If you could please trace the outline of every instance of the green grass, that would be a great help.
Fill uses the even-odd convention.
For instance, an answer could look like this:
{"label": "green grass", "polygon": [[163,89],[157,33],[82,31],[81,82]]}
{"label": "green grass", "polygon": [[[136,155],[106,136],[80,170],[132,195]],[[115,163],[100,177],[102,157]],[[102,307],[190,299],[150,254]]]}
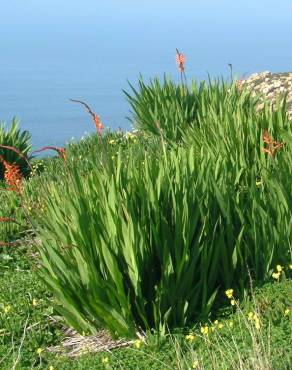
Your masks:
{"label": "green grass", "polygon": [[60,335],[59,327],[51,324],[50,316],[53,312],[49,302],[51,298],[47,293],[37,274],[37,266],[33,248],[25,247],[10,247],[5,249],[0,255],[0,362],[0,369],[9,369],[16,360],[19,349],[21,355],[18,368],[31,368],[31,366],[38,363],[38,359],[36,356],[36,350],[47,346],[56,342]]}
{"label": "green grass", "polygon": [[[292,364],[292,352],[290,348],[292,299],[291,270],[291,158],[291,122],[286,119],[285,108],[278,106],[273,114],[266,108],[261,114],[255,111],[255,101],[227,85],[193,86],[190,94],[166,81],[164,86],[155,81],[151,86],[141,85],[141,97],[136,90],[131,102],[137,127],[145,131],[126,136],[120,132],[107,132],[102,139],[96,134],[81,142],[68,145],[66,163],[59,158],[32,161],[34,169],[31,178],[25,179],[25,191],[22,196],[4,190],[5,184],[0,184],[1,217],[9,217],[17,221],[10,223],[0,222],[0,241],[12,242],[25,236],[32,242],[0,248],[0,369],[172,369],[289,369]],[[45,349],[62,343],[64,317],[72,327],[94,333],[105,327],[115,333],[133,338],[138,328],[149,329],[144,342],[107,353],[85,353],[77,359],[54,355]],[[273,158],[261,151],[264,145],[262,135],[266,129],[274,139],[285,144]],[[272,275],[278,263],[285,267],[279,282],[273,280]],[[224,294],[224,289],[235,288],[235,306]],[[159,337],[155,328],[168,333],[167,326],[171,326],[171,333]],[[197,95],[196,105],[192,105],[193,95]],[[255,280],[251,288],[249,273]],[[38,237],[43,241],[41,249]],[[253,319],[247,319],[250,311]]]}
{"label": "green grass", "polygon": [[[11,369],[18,358],[16,369],[29,369],[33,368],[46,369],[52,366],[56,369],[153,369],[190,369],[195,361],[199,361],[200,369],[254,369],[258,366],[264,366],[268,361],[269,367],[258,367],[258,369],[288,369],[292,362],[291,338],[292,334],[292,281],[285,279],[280,282],[270,282],[261,287],[254,288],[254,297],[246,297],[242,300],[240,309],[230,306],[226,297],[222,297],[226,304],[211,317],[211,321],[201,324],[218,328],[207,337],[201,333],[199,324],[192,328],[186,328],[164,338],[160,338],[153,334],[146,337],[146,343],[142,343],[138,350],[134,344],[127,348],[96,354],[85,354],[77,359],[70,359],[65,356],[57,356],[47,352],[46,347],[59,344],[63,336],[61,327],[48,318],[54,314],[52,306],[52,298],[47,293],[37,274],[38,262],[35,248],[26,246],[4,251],[0,256],[0,370]],[[259,333],[247,318],[250,311],[257,312],[263,325]],[[190,332],[197,338],[192,341],[185,338]],[[216,319],[225,326],[221,329],[213,323]],[[40,356],[36,353],[39,348],[45,349]],[[10,311],[4,314],[4,309],[11,305]],[[107,365],[101,363],[106,357],[109,361]],[[290,313],[285,316],[285,310],[290,307]],[[229,326],[233,321],[233,328]]]}

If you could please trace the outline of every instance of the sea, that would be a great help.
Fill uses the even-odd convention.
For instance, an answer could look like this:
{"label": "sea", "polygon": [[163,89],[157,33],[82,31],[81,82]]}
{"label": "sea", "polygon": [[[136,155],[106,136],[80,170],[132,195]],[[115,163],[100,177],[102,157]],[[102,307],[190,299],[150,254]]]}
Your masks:
{"label": "sea", "polygon": [[[136,12],[121,8],[105,9],[101,17],[87,15],[87,21],[77,14],[62,12],[30,18],[28,11],[23,18],[20,12],[9,22],[2,10],[2,22],[0,26],[0,121],[9,125],[14,116],[19,119],[21,129],[30,131],[34,149],[47,145],[62,146],[71,141],[75,141],[95,131],[90,116],[82,106],[69,101],[70,98],[86,101],[101,118],[104,125],[112,130],[131,130],[131,123],[126,117],[133,117],[123,90],[130,91],[129,82],[136,86],[141,75],[147,82],[150,78],[168,76],[178,82],[180,77],[175,61],[176,48],[186,56],[186,75],[189,82],[193,79],[200,81],[212,77],[223,77],[230,80],[230,70],[228,63],[232,64],[234,76],[240,78],[256,72],[268,70],[273,72],[290,71],[292,67],[292,54],[291,39],[292,31],[291,4],[285,1],[281,4],[269,1],[247,2],[239,1],[235,7],[234,2],[199,1],[200,5],[182,9],[179,5],[171,11],[174,2],[164,2],[164,9],[160,6],[152,8],[145,3],[142,11],[136,3]],[[125,1],[125,7],[130,6],[130,1]]]}

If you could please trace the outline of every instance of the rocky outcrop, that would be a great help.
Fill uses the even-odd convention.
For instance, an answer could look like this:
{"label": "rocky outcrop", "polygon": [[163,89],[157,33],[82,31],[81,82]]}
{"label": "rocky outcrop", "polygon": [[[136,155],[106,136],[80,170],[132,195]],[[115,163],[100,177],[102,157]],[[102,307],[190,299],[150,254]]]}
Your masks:
{"label": "rocky outcrop", "polygon": [[272,73],[268,71],[253,74],[246,79],[238,80],[237,83],[238,87],[241,88],[245,87],[250,91],[253,96],[259,96],[261,102],[258,106],[260,110],[263,106],[263,100],[268,99],[273,107],[278,98],[283,98],[286,94],[287,109],[287,113],[292,119],[292,72],[280,73]]}

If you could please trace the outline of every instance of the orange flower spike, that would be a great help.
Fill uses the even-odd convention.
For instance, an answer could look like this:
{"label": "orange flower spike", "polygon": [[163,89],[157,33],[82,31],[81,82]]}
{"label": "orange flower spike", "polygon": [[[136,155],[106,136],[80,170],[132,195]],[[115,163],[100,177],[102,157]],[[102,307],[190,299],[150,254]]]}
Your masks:
{"label": "orange flower spike", "polygon": [[93,120],[98,133],[100,136],[102,133],[102,131],[104,127],[100,119],[100,115],[99,117],[98,115],[94,113]]}
{"label": "orange flower spike", "polygon": [[185,68],[185,64],[186,58],[184,54],[179,53],[178,49],[177,51],[176,58],[176,62],[178,65],[179,70],[182,72],[183,72]]}
{"label": "orange flower spike", "polygon": [[14,222],[15,220],[11,218],[7,217],[0,217],[0,222]]}
{"label": "orange flower spike", "polygon": [[263,134],[263,142],[267,144],[271,144],[273,141],[267,130],[265,130]]}
{"label": "orange flower spike", "polygon": [[277,150],[281,149],[284,145],[284,143],[281,143],[274,140],[273,139],[270,135],[266,129],[263,134],[263,141],[266,145],[267,143],[267,148],[262,148],[262,151],[266,153],[271,156],[274,156],[277,152]]}
{"label": "orange flower spike", "polygon": [[65,148],[58,148],[57,150],[60,158],[62,158],[65,162],[67,161],[67,157]]}
{"label": "orange flower spike", "polygon": [[19,167],[17,164],[11,164],[3,159],[2,157],[1,160],[4,166],[5,170],[4,175],[4,179],[6,183],[8,186],[8,190],[14,191],[20,193],[22,190],[22,182],[23,178]]}
{"label": "orange flower spike", "polygon": [[101,121],[99,116],[92,110],[88,104],[82,101],[74,99],[69,99],[70,101],[81,104],[82,105],[86,108],[88,112],[92,117],[94,123],[97,131],[100,136],[104,127]]}

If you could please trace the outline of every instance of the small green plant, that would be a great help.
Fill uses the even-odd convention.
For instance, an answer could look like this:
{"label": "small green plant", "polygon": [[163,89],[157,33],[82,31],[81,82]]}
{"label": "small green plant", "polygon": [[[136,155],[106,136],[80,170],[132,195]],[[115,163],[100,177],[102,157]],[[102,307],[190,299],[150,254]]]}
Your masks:
{"label": "small green plant", "polygon": [[[19,127],[19,121],[14,118],[9,129],[2,123],[0,126],[0,145],[10,146],[15,148],[19,151],[25,156],[30,157],[29,153],[30,153],[32,148],[31,141],[31,134],[27,131],[22,131]],[[9,163],[18,165],[20,169],[23,176],[27,175],[29,172],[29,167],[27,161],[21,156],[15,152],[11,150],[4,148],[0,148],[0,156]],[[0,160],[0,180],[4,178],[4,167]]]}

